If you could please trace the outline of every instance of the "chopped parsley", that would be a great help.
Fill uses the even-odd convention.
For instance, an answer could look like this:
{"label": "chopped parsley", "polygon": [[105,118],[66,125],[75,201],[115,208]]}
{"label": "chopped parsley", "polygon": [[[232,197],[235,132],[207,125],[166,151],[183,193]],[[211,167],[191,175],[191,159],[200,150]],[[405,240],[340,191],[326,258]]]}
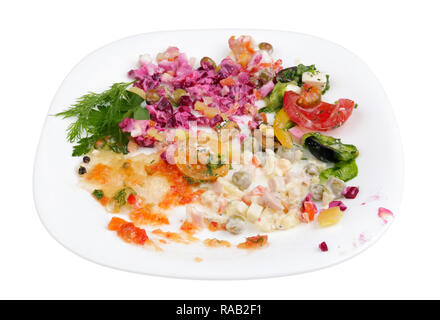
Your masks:
{"label": "chopped parsley", "polygon": [[323,95],[330,89],[329,75],[326,75],[326,85],[322,92],[322,96]]}
{"label": "chopped parsley", "polygon": [[104,192],[102,190],[96,189],[92,192],[92,194],[97,200],[101,200],[104,196]]}
{"label": "chopped parsley", "polygon": [[225,120],[219,123],[215,126],[216,130],[219,130],[225,127],[230,121],[229,120]]}
{"label": "chopped parsley", "polygon": [[186,180],[188,184],[193,185],[203,183],[203,181],[201,180],[196,180],[187,176],[183,175],[183,178]]}
{"label": "chopped parsley", "polygon": [[127,197],[127,193],[125,188],[119,191],[114,195],[113,199],[119,207],[120,207],[126,204]]}
{"label": "chopped parsley", "polygon": [[213,174],[214,176],[214,170],[215,170],[225,165],[226,163],[222,161],[222,159],[221,155],[218,155],[218,160],[217,162],[213,162],[212,155],[210,155],[210,157],[206,165],[207,167],[207,173],[212,176]]}
{"label": "chopped parsley", "polygon": [[302,77],[303,73],[308,72],[314,74],[318,71],[315,66],[315,65],[306,66],[302,64],[297,65],[299,66],[290,67],[282,70],[276,75],[276,80],[283,83],[292,82],[292,81],[296,82],[298,86],[302,86]]}
{"label": "chopped parsley", "polygon": [[128,187],[126,188],[124,188],[119,191],[113,196],[113,199],[119,208],[123,206],[127,203],[127,199],[130,194],[136,194],[134,190],[132,188]]}

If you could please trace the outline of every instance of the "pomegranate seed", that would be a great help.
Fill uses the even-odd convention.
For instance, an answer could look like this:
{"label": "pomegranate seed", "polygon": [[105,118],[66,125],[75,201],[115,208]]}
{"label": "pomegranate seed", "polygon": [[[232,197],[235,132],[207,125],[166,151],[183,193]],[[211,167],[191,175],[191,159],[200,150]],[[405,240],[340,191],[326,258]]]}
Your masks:
{"label": "pomegranate seed", "polygon": [[326,252],[328,251],[328,247],[326,243],[327,242],[322,242],[319,246],[319,247],[322,252]]}
{"label": "pomegranate seed", "polygon": [[352,187],[347,187],[343,192],[343,196],[348,199],[355,199],[359,191],[359,189],[360,188],[351,186]]}

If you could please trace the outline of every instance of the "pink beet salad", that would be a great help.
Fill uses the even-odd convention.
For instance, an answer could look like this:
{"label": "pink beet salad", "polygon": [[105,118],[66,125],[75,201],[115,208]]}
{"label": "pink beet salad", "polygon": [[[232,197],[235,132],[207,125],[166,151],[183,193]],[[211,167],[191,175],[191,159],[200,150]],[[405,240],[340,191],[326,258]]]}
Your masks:
{"label": "pink beet salad", "polygon": [[223,121],[234,120],[236,116],[249,115],[249,120],[248,124],[255,127],[261,119],[256,102],[267,96],[273,90],[275,74],[282,69],[282,61],[273,59],[271,55],[272,48],[269,44],[263,43],[257,46],[250,36],[242,36],[238,38],[233,37],[229,38],[229,46],[232,50],[231,55],[224,58],[218,65],[209,57],[201,58],[200,65],[196,65],[194,59],[190,59],[176,47],[170,47],[164,52],[158,54],[155,61],[148,55],[142,55],[139,60],[139,68],[128,71],[129,77],[136,81],[133,86],[144,90],[148,103],[146,107],[150,114],[150,121],[127,118],[120,123],[122,131],[131,133],[138,144],[145,147],[153,146],[155,141],[154,137],[146,136],[147,129],[153,127],[162,132],[166,128],[182,128],[189,129],[189,121],[196,121],[198,126],[205,126],[214,127]]}

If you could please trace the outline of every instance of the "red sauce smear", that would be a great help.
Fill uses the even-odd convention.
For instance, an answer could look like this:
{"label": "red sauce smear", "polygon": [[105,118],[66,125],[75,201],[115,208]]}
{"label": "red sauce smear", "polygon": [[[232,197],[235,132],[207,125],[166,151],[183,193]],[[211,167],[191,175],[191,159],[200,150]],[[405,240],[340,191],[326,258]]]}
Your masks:
{"label": "red sauce smear", "polygon": [[229,247],[227,248],[231,247],[231,245],[228,241],[224,240],[220,240],[215,238],[211,239],[205,239],[204,242],[203,242],[205,246],[210,247]]}
{"label": "red sauce smear", "polygon": [[146,206],[132,210],[129,214],[130,219],[135,223],[138,225],[168,225],[169,223],[168,217],[163,213],[157,213],[153,212],[151,206],[147,205]]}
{"label": "red sauce smear", "polygon": [[102,185],[106,184],[109,180],[112,169],[108,166],[100,163],[98,163],[88,174],[86,179],[90,181],[98,183]]}
{"label": "red sauce smear", "polygon": [[248,237],[244,243],[237,244],[237,248],[242,249],[247,249],[249,250],[258,249],[262,248],[266,246],[268,241],[268,236],[266,235],[258,235],[256,236]]}
{"label": "red sauce smear", "polygon": [[209,222],[207,222],[208,228],[211,232],[220,231],[226,230],[226,224],[224,223],[221,224],[217,222],[213,221]]}
{"label": "red sauce smear", "polygon": [[177,233],[171,232],[167,232],[163,231],[160,229],[156,229],[151,232],[154,234],[160,236],[170,241],[179,242],[186,242],[184,238],[180,235]]}
{"label": "red sauce smear", "polygon": [[192,223],[188,221],[184,221],[180,228],[182,231],[190,235],[192,235],[198,231],[199,231],[199,227]]}
{"label": "red sauce smear", "polygon": [[152,165],[144,167],[148,175],[159,175],[165,177],[169,181],[171,185],[170,189],[164,197],[164,200],[159,203],[158,206],[163,209],[168,209],[175,206],[183,205],[188,204],[198,199],[200,195],[205,191],[203,190],[195,190],[188,182],[184,177],[177,167],[178,166],[167,164],[163,161],[159,161]]}
{"label": "red sauce smear", "polygon": [[136,227],[133,223],[125,221],[125,220],[117,217],[113,217],[108,226],[108,229],[112,231],[116,231],[118,236],[127,242],[139,245],[144,245],[147,241],[149,239],[144,229]]}
{"label": "red sauce smear", "polygon": [[160,229],[156,229],[152,231],[152,233],[163,238],[167,239],[168,241],[172,241],[174,242],[188,244],[189,242],[198,241],[198,239],[189,234],[186,234],[188,235],[171,232],[163,231]]}

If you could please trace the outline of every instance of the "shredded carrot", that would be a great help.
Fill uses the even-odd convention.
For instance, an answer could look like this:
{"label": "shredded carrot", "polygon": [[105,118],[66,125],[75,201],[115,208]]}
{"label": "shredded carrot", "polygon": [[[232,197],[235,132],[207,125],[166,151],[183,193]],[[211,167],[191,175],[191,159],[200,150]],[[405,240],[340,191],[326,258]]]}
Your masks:
{"label": "shredded carrot", "polygon": [[130,219],[138,225],[161,225],[165,224],[168,225],[169,221],[166,215],[162,213],[157,213],[153,212],[151,206],[148,205],[141,208],[134,209],[134,210],[129,213],[129,215]]}
{"label": "shredded carrot", "polygon": [[145,167],[147,174],[152,175],[160,175],[165,177],[172,184],[170,189],[164,197],[164,200],[159,203],[158,206],[163,209],[168,209],[174,206],[183,205],[188,204],[197,200],[200,195],[205,191],[203,190],[198,190],[194,191],[193,187],[188,184],[188,182],[177,167],[178,166],[166,164],[164,161],[158,161],[157,163]]}
{"label": "shredded carrot", "polygon": [[144,245],[149,239],[147,235],[145,230],[137,227],[132,223],[117,217],[113,217],[108,226],[108,230],[116,231],[118,236],[128,243],[133,243],[139,245]]}
{"label": "shredded carrot", "polygon": [[195,233],[200,229],[192,223],[187,221],[186,221],[181,225],[180,229],[188,234],[193,234]]}
{"label": "shredded carrot", "polygon": [[259,249],[267,245],[268,237],[267,235],[259,235],[255,236],[246,238],[246,241],[237,245],[237,248],[242,249],[248,249],[250,250],[255,249]]}
{"label": "shredded carrot", "polygon": [[261,93],[257,90],[255,90],[254,93],[255,95],[257,100],[263,99],[262,98],[262,97]]}
{"label": "shredded carrot", "polygon": [[236,83],[234,79],[229,77],[228,78],[222,79],[220,82],[221,85],[224,86],[234,86]]}
{"label": "shredded carrot", "polygon": [[208,229],[213,232],[221,230],[226,230],[226,225],[224,224],[219,224],[218,222],[212,221],[208,223]]}
{"label": "shredded carrot", "polygon": [[123,219],[117,217],[113,217],[108,225],[108,229],[112,231],[117,231],[120,227],[128,222]]}
{"label": "shredded carrot", "polygon": [[102,198],[98,201],[102,204],[101,205],[105,206],[109,203],[110,199],[108,197],[104,197]]}
{"label": "shredded carrot", "polygon": [[101,184],[105,184],[108,182],[110,175],[111,171],[110,167],[101,163],[96,164],[93,169],[88,173],[86,178],[87,180]]}
{"label": "shredded carrot", "polygon": [[170,241],[185,243],[186,241],[180,234],[172,232],[167,232],[163,231],[160,229],[156,229],[152,231],[152,233],[158,236],[160,236]]}

